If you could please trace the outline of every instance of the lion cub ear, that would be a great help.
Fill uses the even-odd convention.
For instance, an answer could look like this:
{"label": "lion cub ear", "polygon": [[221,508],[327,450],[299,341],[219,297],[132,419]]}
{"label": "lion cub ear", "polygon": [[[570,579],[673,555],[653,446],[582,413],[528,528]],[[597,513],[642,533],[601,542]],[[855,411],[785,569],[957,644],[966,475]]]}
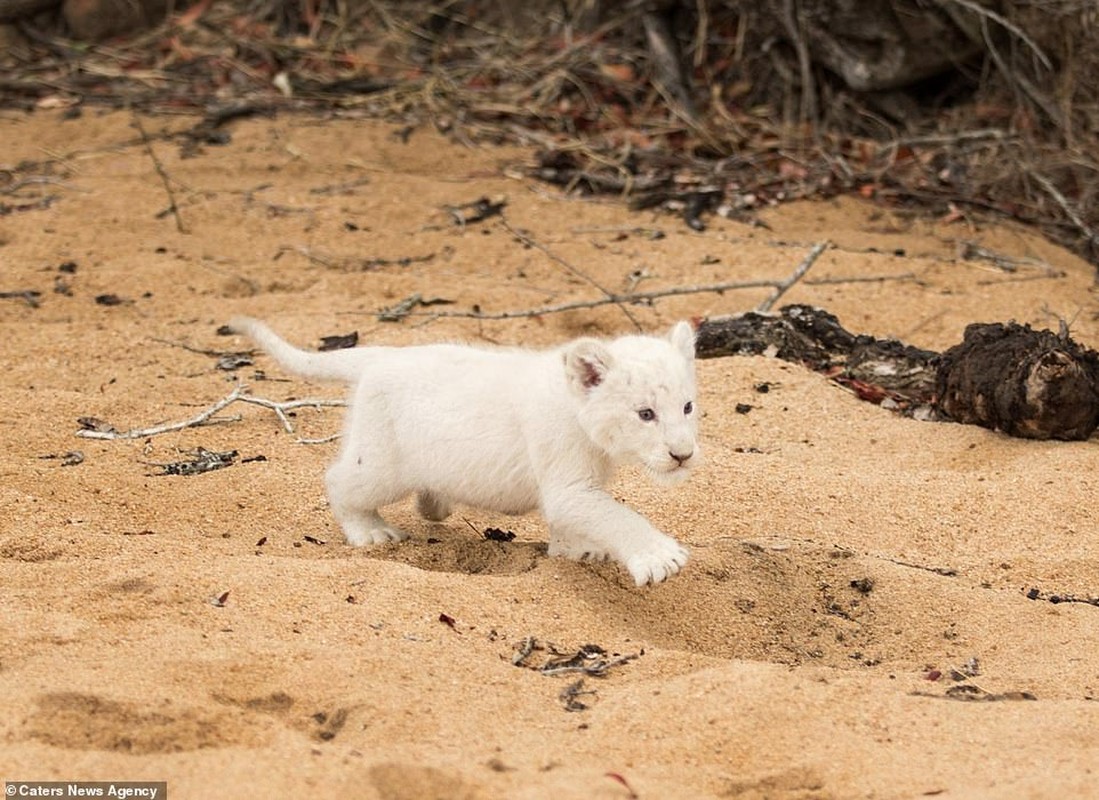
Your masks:
{"label": "lion cub ear", "polygon": [[695,346],[696,336],[695,331],[689,322],[681,321],[674,325],[668,335],[669,340],[683,355],[686,360],[691,361],[695,358]]}
{"label": "lion cub ear", "polygon": [[585,394],[603,382],[612,365],[613,359],[605,345],[595,339],[585,338],[574,342],[564,351],[564,364],[570,387],[580,394]]}

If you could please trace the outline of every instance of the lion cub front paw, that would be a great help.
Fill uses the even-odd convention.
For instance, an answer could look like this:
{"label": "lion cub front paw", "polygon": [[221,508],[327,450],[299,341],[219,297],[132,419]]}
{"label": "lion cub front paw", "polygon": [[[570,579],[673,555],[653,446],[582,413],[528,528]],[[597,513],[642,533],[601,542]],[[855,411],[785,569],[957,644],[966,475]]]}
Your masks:
{"label": "lion cub front paw", "polygon": [[638,587],[648,584],[657,584],[674,575],[686,564],[689,557],[688,551],[671,537],[663,536],[661,540],[654,543],[645,550],[628,556],[625,560],[625,566]]}

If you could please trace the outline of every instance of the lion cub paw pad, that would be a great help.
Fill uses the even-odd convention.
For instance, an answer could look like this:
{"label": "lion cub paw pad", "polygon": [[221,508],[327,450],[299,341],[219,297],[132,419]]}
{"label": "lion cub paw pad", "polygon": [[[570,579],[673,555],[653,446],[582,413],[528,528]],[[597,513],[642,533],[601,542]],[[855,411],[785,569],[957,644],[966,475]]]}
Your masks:
{"label": "lion cub paw pad", "polygon": [[638,587],[648,584],[657,584],[678,573],[686,563],[689,557],[687,550],[672,540],[669,544],[663,544],[659,547],[634,555],[627,559],[626,567]]}

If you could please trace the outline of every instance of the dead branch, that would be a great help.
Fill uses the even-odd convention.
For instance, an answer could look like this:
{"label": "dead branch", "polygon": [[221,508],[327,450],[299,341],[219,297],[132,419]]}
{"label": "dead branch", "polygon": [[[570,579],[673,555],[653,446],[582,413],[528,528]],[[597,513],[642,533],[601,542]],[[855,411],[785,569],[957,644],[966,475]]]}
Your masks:
{"label": "dead branch", "polygon": [[169,206],[168,210],[173,215],[178,232],[187,234],[189,231],[182,220],[174,192],[171,185],[171,180],[155,152],[148,134],[144,127],[136,111],[133,115],[133,123],[140,135],[144,147],[151,160],[164,188],[169,200]]}
{"label": "dead branch", "polygon": [[445,311],[417,314],[413,313],[408,316],[427,316],[437,318],[466,318],[486,320],[501,320],[534,317],[581,309],[588,309],[613,304],[617,305],[646,303],[659,298],[681,295],[701,293],[721,293],[725,291],[741,289],[773,287],[777,286],[777,282],[768,280],[751,280],[703,285],[674,287],[669,289],[627,294],[610,294],[603,299],[576,301],[524,310],[489,313],[477,311],[466,312],[456,311]]}
{"label": "dead branch", "polygon": [[775,302],[779,299],[796,283],[804,276],[830,244],[827,240],[816,244],[788,278],[776,285],[774,293],[757,307],[756,312],[761,313],[766,313],[774,306]]}
{"label": "dead branch", "polygon": [[[913,281],[917,278],[914,272],[907,272],[891,275],[874,275],[843,277],[831,277],[803,280],[806,285],[814,286],[865,283],[877,283],[893,281]],[[1062,277],[1040,275],[1035,277]]]}
{"label": "dead branch", "polygon": [[37,290],[29,290],[5,291],[0,292],[0,299],[18,299],[24,301],[29,307],[36,308],[40,306],[41,292]]}
{"label": "dead branch", "polygon": [[[787,288],[796,282],[788,278],[782,281],[763,279],[680,286],[659,290],[621,294],[612,294],[608,297],[594,300],[581,300],[530,309],[498,312],[467,311],[407,312],[401,316],[417,316],[431,318],[459,318],[483,320],[504,320],[535,317],[581,309],[589,309],[611,304],[641,305],[667,297],[709,293],[722,294],[727,291],[763,288],[778,289],[788,282]],[[915,275],[911,272],[894,275],[883,275],[825,278],[804,281],[808,285],[837,285],[841,284],[914,280]],[[804,266],[801,276],[809,268]],[[804,263],[797,268],[802,270]],[[711,322],[721,318],[714,317]]]}
{"label": "dead branch", "polygon": [[274,411],[287,433],[294,433],[294,428],[286,412],[300,408],[315,408],[345,406],[344,400],[310,399],[283,401],[275,401],[250,395],[246,385],[240,384],[229,394],[195,416],[187,420],[125,431],[119,431],[108,425],[98,425],[93,428],[78,430],[75,434],[83,438],[103,440],[122,440],[146,438],[195,427],[239,421],[240,417],[218,418],[214,416],[237,401],[260,406]]}
{"label": "dead branch", "polygon": [[252,364],[255,351],[251,350],[241,351],[223,351],[196,347],[183,342],[176,342],[152,336],[153,341],[173,347],[178,347],[188,352],[218,359],[217,365],[219,369],[230,371]]}
{"label": "dead branch", "polygon": [[642,22],[650,54],[652,58],[656,75],[654,82],[658,87],[662,86],[672,101],[671,107],[693,125],[696,121],[696,112],[691,97],[680,51],[666,14],[653,10],[642,13]]}
{"label": "dead branch", "polygon": [[[980,28],[987,52],[1003,75],[1009,76],[1012,83],[1021,88],[1024,94],[1052,120],[1060,127],[1064,127],[1064,117],[1053,99],[1030,80],[1019,70],[1012,67],[1000,52],[993,40],[987,16],[981,15],[980,20]],[[1047,67],[1049,67],[1048,60],[1042,51],[1036,50],[1037,55],[1044,60]],[[1031,42],[1028,37],[1024,41]]]}
{"label": "dead branch", "polygon": [[958,5],[982,19],[982,24],[986,24],[985,19],[990,19],[1025,43],[1047,70],[1053,70],[1053,65],[1050,59],[1034,40],[1016,25],[992,9],[971,0],[945,0]]}
{"label": "dead branch", "polygon": [[275,401],[243,394],[239,399],[243,402],[254,404],[274,411],[287,433],[294,433],[294,428],[285,412],[299,408],[312,408],[318,410],[323,407],[341,407],[346,406],[346,402],[342,400],[316,399],[308,399],[288,401]]}
{"label": "dead branch", "polygon": [[812,65],[807,44],[803,35],[803,21],[799,19],[798,6],[791,0],[783,0],[781,9],[776,11],[778,16],[795,46],[798,61],[800,89],[799,98],[799,124],[805,125],[817,116],[816,88],[813,80]]}
{"label": "dead branch", "polygon": [[563,259],[538,242],[528,235],[517,230],[509,224],[506,218],[501,214],[501,223],[505,229],[525,244],[538,250],[571,273],[580,278],[604,294],[607,299],[607,303],[617,305],[638,331],[642,331],[642,325],[617,296],[584,272]]}
{"label": "dead branch", "polygon": [[182,342],[177,342],[157,337],[151,337],[152,341],[172,347],[176,347],[195,354],[213,357],[220,357],[226,354],[224,351],[219,351],[198,347]]}
{"label": "dead branch", "polygon": [[1078,211],[1047,177],[1031,170],[1031,175],[1056,202],[1079,232],[1085,236],[1088,244],[1094,246],[1099,245],[1099,233],[1086,222]]}

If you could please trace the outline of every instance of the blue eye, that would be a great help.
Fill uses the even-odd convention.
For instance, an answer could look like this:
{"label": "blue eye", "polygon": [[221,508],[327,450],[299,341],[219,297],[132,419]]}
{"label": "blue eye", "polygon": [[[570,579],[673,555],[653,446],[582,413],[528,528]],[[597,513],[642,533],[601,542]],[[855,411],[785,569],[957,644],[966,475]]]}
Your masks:
{"label": "blue eye", "polygon": [[683,411],[684,415],[689,415],[693,412],[694,408],[693,406],[693,402],[689,401],[685,404]]}
{"label": "blue eye", "polygon": [[655,420],[656,416],[655,412],[652,409],[646,408],[637,411],[639,417],[642,421],[649,422]]}

